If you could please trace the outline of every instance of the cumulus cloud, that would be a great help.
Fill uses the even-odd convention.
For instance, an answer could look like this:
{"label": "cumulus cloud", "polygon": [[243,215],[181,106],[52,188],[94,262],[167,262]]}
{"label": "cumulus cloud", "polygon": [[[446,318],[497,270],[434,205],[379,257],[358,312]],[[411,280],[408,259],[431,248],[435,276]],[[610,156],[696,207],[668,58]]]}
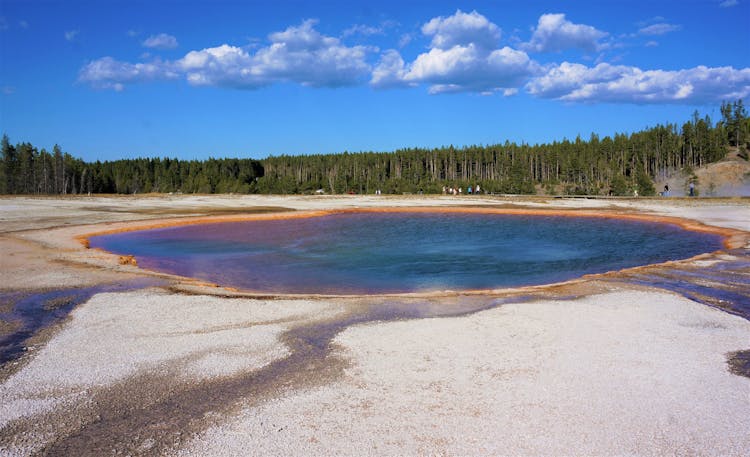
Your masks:
{"label": "cumulus cloud", "polygon": [[538,24],[534,29],[530,41],[521,45],[521,49],[530,52],[557,52],[569,49],[580,49],[587,52],[593,52],[599,50],[604,46],[599,42],[609,34],[591,26],[582,24],[575,24],[567,20],[564,14],[544,14],[538,19]]}
{"label": "cumulus cloud", "polygon": [[604,63],[591,67],[575,63],[564,62],[548,69],[546,74],[533,79],[526,86],[528,92],[535,96],[566,101],[595,103],[602,102],[646,104],[653,103],[690,103],[717,102],[722,100],[744,98],[750,94],[750,68],[738,69],[731,67],[718,67],[712,68],[701,66],[677,71],[645,70],[631,66],[616,66]]}
{"label": "cumulus cloud", "polygon": [[423,34],[432,38],[429,51],[418,55],[414,61],[407,64],[396,50],[389,50],[383,53],[380,61],[373,71],[371,83],[374,87],[386,87],[427,84],[431,93],[459,92],[466,91],[485,93],[501,91],[505,94],[512,94],[539,66],[524,52],[507,47],[499,48],[501,29],[475,11],[466,14],[459,10],[453,16],[433,18],[422,27]]}
{"label": "cumulus cloud", "polygon": [[432,37],[431,47],[446,50],[456,46],[465,46],[472,45],[486,49],[492,49],[498,46],[501,35],[501,29],[482,15],[474,11],[467,14],[458,9],[454,15],[447,17],[437,17],[432,19],[422,27],[423,34]]}
{"label": "cumulus cloud", "polygon": [[192,51],[176,62],[176,66],[184,71],[188,82],[195,85],[241,86],[249,84],[254,75],[252,57],[248,52],[238,47],[223,44],[223,45],[198,51]]}
{"label": "cumulus cloud", "polygon": [[672,32],[677,31],[681,29],[680,25],[671,24],[667,23],[658,23],[646,26],[639,29],[638,33],[642,35],[663,35]]}
{"label": "cumulus cloud", "polygon": [[227,44],[188,52],[183,58],[173,61],[154,61],[150,63],[131,63],[118,61],[108,56],[91,62],[80,71],[79,80],[95,87],[121,90],[125,84],[160,79],[171,79],[183,77],[192,85],[237,88],[255,88],[279,82],[294,82],[309,86],[327,86],[332,87],[354,84],[370,72],[370,68],[365,59],[370,48],[363,46],[346,47],[336,38],[322,35],[314,29],[315,21],[309,20],[297,26],[269,35],[270,45],[258,49],[253,53],[244,48]]}
{"label": "cumulus cloud", "polygon": [[346,47],[338,39],[320,34],[314,28],[315,21],[309,20],[296,27],[290,27],[282,32],[273,33],[269,37],[272,45],[258,49],[253,55],[240,48],[227,45],[188,53],[179,63],[186,71],[188,81],[193,84],[253,88],[281,81],[294,82],[309,86],[325,86],[334,87],[354,84],[371,70],[365,59],[370,48],[362,46]]}
{"label": "cumulus cloud", "polygon": [[[185,80],[189,85],[245,89],[252,89],[284,82],[313,87],[334,87],[361,84],[369,78],[370,85],[377,88],[426,86],[430,93],[469,92],[483,94],[497,93],[508,96],[522,92],[535,97],[585,103],[713,103],[750,96],[750,68],[714,67],[701,66],[680,70],[644,70],[637,67],[597,61],[593,64],[564,62],[540,65],[526,51],[547,52],[571,48],[590,50],[602,48],[601,41],[609,35],[590,26],[570,23],[563,15],[542,15],[529,43],[520,44],[521,49],[500,45],[501,29],[476,11],[468,13],[457,10],[454,15],[436,17],[423,24],[421,32],[430,45],[418,55],[406,58],[396,49],[381,51],[374,47],[344,45],[339,38],[325,35],[316,30],[316,21],[308,20],[269,35],[266,41],[243,47],[226,44],[192,50],[175,60],[161,60],[145,54],[136,62],[124,62],[108,56],[88,62],[79,72],[79,81],[93,87],[120,91],[130,84],[161,80]],[[656,36],[676,29],[662,18],[639,24],[642,36]],[[370,33],[364,29],[350,31],[358,35]],[[75,39],[78,32],[73,30],[66,39]],[[656,46],[656,41],[648,41],[647,46]]]}
{"label": "cumulus cloud", "polygon": [[382,55],[378,64],[373,68],[371,80],[371,84],[376,87],[383,88],[411,85],[404,80],[407,73],[405,62],[397,50],[387,50]]}
{"label": "cumulus cloud", "polygon": [[118,61],[108,56],[89,62],[79,72],[79,81],[88,83],[97,88],[106,89],[123,90],[125,85],[129,83],[151,81],[162,79],[174,79],[178,77],[178,73],[171,63],[157,60],[150,63],[131,63]]}
{"label": "cumulus cloud", "polygon": [[178,47],[178,43],[177,39],[173,36],[165,33],[161,33],[156,35],[152,35],[142,42],[142,45],[149,48],[165,50],[172,49]]}
{"label": "cumulus cloud", "polygon": [[720,3],[720,7],[726,8],[735,6],[739,4],[740,3],[736,0],[725,0]]}
{"label": "cumulus cloud", "polygon": [[487,53],[471,43],[467,46],[456,46],[447,50],[435,48],[417,57],[404,77],[405,82],[430,84],[430,92],[435,93],[468,91],[486,93],[518,87],[533,73],[535,65],[524,52],[505,47]]}

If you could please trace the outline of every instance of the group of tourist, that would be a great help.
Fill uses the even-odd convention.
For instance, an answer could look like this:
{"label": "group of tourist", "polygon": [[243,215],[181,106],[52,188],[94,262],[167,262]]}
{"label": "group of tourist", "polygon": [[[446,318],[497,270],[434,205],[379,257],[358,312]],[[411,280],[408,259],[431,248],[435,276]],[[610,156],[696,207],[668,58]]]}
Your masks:
{"label": "group of tourist", "polygon": [[[463,190],[461,186],[456,188],[443,186],[442,191],[442,195],[463,195]],[[478,184],[473,187],[468,185],[466,192],[467,195],[475,194],[477,195],[481,193],[481,189]]]}

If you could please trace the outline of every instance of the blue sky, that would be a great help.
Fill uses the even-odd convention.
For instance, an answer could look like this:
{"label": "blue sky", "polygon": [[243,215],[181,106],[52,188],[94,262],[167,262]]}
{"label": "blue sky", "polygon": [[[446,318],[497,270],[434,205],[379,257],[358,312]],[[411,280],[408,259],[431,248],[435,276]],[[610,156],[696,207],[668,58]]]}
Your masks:
{"label": "blue sky", "polygon": [[495,143],[509,141],[532,143],[633,131],[658,123],[686,121],[695,109],[718,120],[720,102],[750,95],[750,0],[612,1],[487,1],[465,2],[423,1],[297,1],[37,1],[0,0],[0,130],[14,142],[26,141],[50,149],[56,142],[73,155],[92,161],[153,155],[186,158],[227,157],[262,157],[281,154],[300,154]]}

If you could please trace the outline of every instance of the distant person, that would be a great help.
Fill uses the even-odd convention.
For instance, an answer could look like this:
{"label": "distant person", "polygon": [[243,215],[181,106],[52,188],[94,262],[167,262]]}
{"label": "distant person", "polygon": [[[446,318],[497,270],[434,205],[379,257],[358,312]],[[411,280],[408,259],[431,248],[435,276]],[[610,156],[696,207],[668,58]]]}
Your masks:
{"label": "distant person", "polygon": [[467,194],[471,195],[472,193],[472,188],[470,185],[467,189]]}
{"label": "distant person", "polygon": [[695,196],[694,183],[692,182],[690,182],[689,187],[689,196],[691,196],[691,197]]}
{"label": "distant person", "polygon": [[475,187],[475,194],[480,194],[480,186],[477,184]]}
{"label": "distant person", "polygon": [[665,184],[664,189],[663,196],[667,197],[668,195],[669,197],[669,188],[668,184]]}

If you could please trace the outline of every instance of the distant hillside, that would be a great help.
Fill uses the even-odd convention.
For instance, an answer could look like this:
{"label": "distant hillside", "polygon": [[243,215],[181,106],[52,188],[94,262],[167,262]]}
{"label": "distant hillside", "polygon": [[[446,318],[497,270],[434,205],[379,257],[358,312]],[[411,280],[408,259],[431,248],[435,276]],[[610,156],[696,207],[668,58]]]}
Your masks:
{"label": "distant hillside", "polygon": [[683,196],[688,194],[690,181],[694,182],[698,195],[705,196],[750,196],[750,163],[747,159],[747,151],[741,152],[736,148],[731,148],[726,157],[719,161],[694,169],[692,173],[678,172],[666,179],[657,180],[657,189],[663,191],[664,185],[669,184],[670,195],[677,196]]}

